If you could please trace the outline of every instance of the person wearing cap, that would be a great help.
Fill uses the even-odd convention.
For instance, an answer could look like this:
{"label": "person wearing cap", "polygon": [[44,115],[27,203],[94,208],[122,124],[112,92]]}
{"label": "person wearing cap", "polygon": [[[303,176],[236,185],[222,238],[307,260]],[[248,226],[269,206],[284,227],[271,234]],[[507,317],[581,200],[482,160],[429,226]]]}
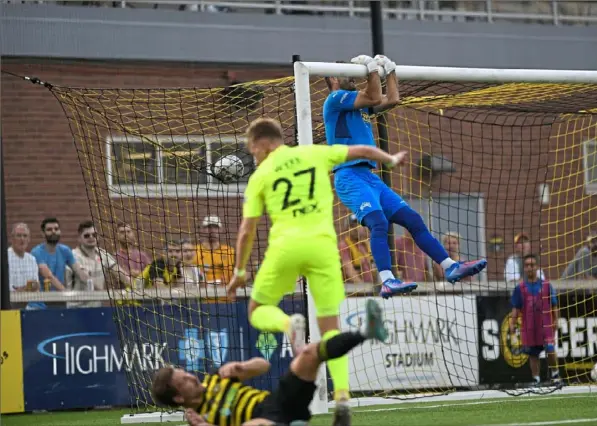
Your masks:
{"label": "person wearing cap", "polygon": [[234,249],[221,241],[223,228],[221,220],[218,216],[206,216],[202,222],[202,234],[206,236],[197,247],[196,263],[203,269],[207,283],[216,284],[226,284],[231,279],[233,272],[235,253]]}
{"label": "person wearing cap", "polygon": [[597,278],[597,232],[592,232],[587,237],[584,245],[579,249],[574,258],[568,265],[561,278],[562,279],[593,279]]}
{"label": "person wearing cap", "polygon": [[[515,251],[506,261],[504,273],[504,278],[507,283],[512,283],[517,284],[522,279],[523,273],[523,257],[531,253],[531,244],[530,239],[527,233],[522,232],[517,234],[514,238]],[[541,269],[537,269],[538,278],[545,279],[545,275]]]}
{"label": "person wearing cap", "polygon": [[342,265],[342,269],[345,282],[350,283],[373,283],[375,282],[372,258],[366,228],[359,225],[355,214],[348,216],[347,225],[348,232],[342,234],[339,243],[339,248]]}

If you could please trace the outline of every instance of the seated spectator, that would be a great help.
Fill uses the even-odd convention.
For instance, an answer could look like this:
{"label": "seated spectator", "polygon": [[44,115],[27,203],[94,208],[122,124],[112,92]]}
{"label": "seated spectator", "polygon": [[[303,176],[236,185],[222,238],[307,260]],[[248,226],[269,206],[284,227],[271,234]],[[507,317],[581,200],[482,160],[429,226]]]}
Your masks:
{"label": "seated spectator", "polygon": [[38,266],[34,256],[26,252],[28,246],[30,241],[30,232],[28,226],[24,223],[18,223],[13,226],[11,234],[11,246],[8,250],[9,282],[10,290],[19,292],[28,291],[39,291],[40,287],[38,279]]}
{"label": "seated spectator", "polygon": [[169,288],[172,286],[179,286],[182,281],[182,242],[177,240],[173,240],[168,242],[165,249],[166,255],[163,257],[155,260],[148,266],[144,269],[141,275],[144,282],[144,288]]}
{"label": "seated spectator", "polygon": [[355,215],[350,215],[348,219],[348,233],[343,236],[339,242],[339,249],[341,258],[344,281],[348,283],[375,283],[375,273],[373,267],[373,263],[367,234],[367,230],[364,226],[360,226]]}
{"label": "seated spectator", "polygon": [[200,267],[195,264],[196,258],[196,246],[189,241],[183,241],[182,246],[182,266],[181,283],[184,287],[191,286],[199,286],[205,283],[205,277]]}
{"label": "seated spectator", "polygon": [[[455,261],[465,261],[465,259],[462,259],[460,253],[460,244],[461,236],[456,232],[448,232],[443,235],[442,240],[442,244],[448,253],[449,257]],[[445,279],[445,271],[439,264],[433,263],[434,279],[442,281]],[[470,281],[473,277],[469,277],[464,280]]]}
{"label": "seated spectator", "polygon": [[[78,239],[79,245],[73,250],[73,254],[76,261],[87,274],[90,278],[86,281],[81,280],[79,276],[72,276],[72,270],[67,269],[67,287],[75,291],[101,291],[106,290],[105,275],[109,277],[113,277],[116,281],[123,280],[128,281],[129,277],[126,275],[121,278],[120,274],[124,275],[120,271],[116,259],[105,250],[98,247],[97,242],[97,234],[93,222],[89,221],[83,221],[78,228]],[[77,307],[98,307],[102,306],[102,302],[68,302],[66,308]]]}
{"label": "seated spectator", "polygon": [[63,292],[66,288],[66,281],[65,279],[66,269],[68,265],[83,282],[87,282],[89,278],[88,274],[82,270],[80,266],[76,261],[71,250],[68,246],[59,243],[61,232],[59,222],[56,218],[45,218],[41,224],[41,229],[46,242],[40,244],[33,248],[31,253],[35,258],[38,265],[40,287],[45,291],[54,289]]}
{"label": "seated spectator", "polygon": [[233,273],[235,250],[221,241],[223,229],[221,219],[217,216],[209,216],[204,218],[202,225],[202,230],[207,237],[197,247],[196,264],[200,266],[203,270],[208,284],[226,284],[231,278]]}
{"label": "seated spectator", "polygon": [[[120,223],[117,227],[117,236],[119,248],[116,255],[116,258],[121,271],[132,279],[139,277],[144,269],[151,263],[151,259],[149,255],[142,251],[138,248],[135,234],[132,229],[131,226],[125,223]],[[126,287],[130,287],[130,283],[120,283]]]}
{"label": "seated spectator", "polygon": [[423,282],[427,281],[427,257],[416,244],[410,233],[406,230],[404,230],[404,236],[396,238],[395,242],[396,256],[396,266],[399,273],[399,278],[405,282]]}
{"label": "seated spectator", "polygon": [[579,249],[574,258],[569,264],[560,279],[593,279],[597,278],[597,232],[593,232],[587,236],[586,243]]}
{"label": "seated spectator", "polygon": [[[504,273],[504,278],[507,283],[514,284],[519,283],[523,275],[523,266],[522,261],[523,257],[531,253],[531,244],[528,234],[521,232],[514,237],[514,252],[506,261]],[[538,278],[545,280],[545,276],[542,270],[538,269]]]}

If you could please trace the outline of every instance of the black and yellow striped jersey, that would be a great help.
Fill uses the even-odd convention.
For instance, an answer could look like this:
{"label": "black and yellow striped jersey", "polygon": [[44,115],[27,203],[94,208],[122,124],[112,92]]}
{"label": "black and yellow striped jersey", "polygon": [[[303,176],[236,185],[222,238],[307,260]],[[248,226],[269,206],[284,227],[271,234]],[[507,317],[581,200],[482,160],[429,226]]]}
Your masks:
{"label": "black and yellow striped jersey", "polygon": [[207,423],[217,426],[239,426],[246,421],[251,420],[256,406],[264,400],[270,393],[266,391],[259,390],[244,384],[235,378],[222,378],[217,374],[209,374],[204,377],[202,384],[205,389],[204,397],[202,402],[196,410],[199,414],[204,415]]}

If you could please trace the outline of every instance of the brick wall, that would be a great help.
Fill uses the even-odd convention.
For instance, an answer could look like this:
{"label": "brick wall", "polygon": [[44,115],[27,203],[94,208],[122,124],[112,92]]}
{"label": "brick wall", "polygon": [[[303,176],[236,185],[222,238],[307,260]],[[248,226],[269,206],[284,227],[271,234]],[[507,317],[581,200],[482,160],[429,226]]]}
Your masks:
{"label": "brick wall", "polygon": [[[541,240],[544,254],[543,263],[555,266],[547,272],[555,279],[572,256],[593,223],[597,223],[597,201],[583,194],[581,141],[595,135],[595,121],[569,123],[566,128],[555,128],[541,117],[519,122],[512,115],[499,121],[484,119],[481,112],[442,117],[409,110],[396,112],[388,117],[392,149],[405,148],[410,150],[415,161],[425,151],[443,155],[456,165],[457,172],[438,177],[429,185],[420,179],[420,170],[413,165],[394,177],[394,185],[404,194],[417,196],[430,190],[437,192],[477,192],[485,194],[487,239],[494,235],[502,236],[506,244],[504,253],[489,254],[490,277],[500,277],[505,258],[512,250],[512,237],[521,230],[532,234],[536,251]],[[25,220],[32,228],[32,245],[41,242],[39,223],[44,216],[55,216],[61,219],[64,243],[75,245],[77,223],[91,215],[89,197],[94,216],[102,225],[100,232],[113,240],[112,225],[117,219],[132,220],[143,232],[139,237],[145,246],[155,245],[155,233],[174,233],[178,230],[195,233],[204,214],[213,213],[221,215],[230,227],[229,242],[233,242],[239,218],[238,198],[199,199],[133,200],[126,198],[112,201],[107,197],[101,159],[81,172],[78,155],[86,152],[79,139],[75,148],[69,123],[58,101],[49,90],[3,74],[2,79],[2,135],[4,147],[8,224]],[[3,62],[2,69],[21,75],[36,76],[55,85],[74,87],[162,88],[167,87],[221,87],[226,85],[225,73],[228,68],[209,65],[35,61],[14,59]],[[291,69],[246,67],[235,70],[240,81],[290,76]],[[554,179],[551,205],[542,208],[538,203],[537,184]],[[98,142],[106,136],[101,129],[96,129]],[[408,96],[408,84],[403,95]]]}

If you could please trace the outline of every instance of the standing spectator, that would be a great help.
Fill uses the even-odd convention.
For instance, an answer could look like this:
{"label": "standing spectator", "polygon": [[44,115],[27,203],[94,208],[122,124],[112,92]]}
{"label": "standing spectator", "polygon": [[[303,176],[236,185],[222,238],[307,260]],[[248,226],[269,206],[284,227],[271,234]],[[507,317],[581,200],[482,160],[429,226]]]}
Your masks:
{"label": "standing spectator", "polygon": [[[119,248],[117,252],[116,257],[121,272],[129,276],[133,279],[140,276],[143,270],[151,263],[151,259],[148,254],[140,250],[139,251],[135,234],[130,226],[125,223],[119,223],[117,227],[117,236]],[[123,283],[125,287],[129,287],[130,283]]]}
{"label": "standing spectator", "polygon": [[182,272],[181,276],[182,280],[181,284],[185,287],[190,286],[198,286],[205,282],[205,278],[199,266],[195,265],[196,255],[196,246],[189,241],[183,240],[182,245]]}
{"label": "standing spectator", "polygon": [[354,214],[349,216],[348,221],[348,233],[339,241],[339,248],[342,264],[343,275],[346,283],[375,283],[372,258],[369,244],[369,240],[367,236],[367,230],[364,226],[359,226],[356,216]]}
{"label": "standing spectator", "polygon": [[[442,244],[452,259],[458,262],[464,261],[460,254],[460,245],[461,237],[459,233],[450,231],[443,235],[442,240]],[[445,280],[445,272],[443,268],[434,262],[433,267],[433,271],[435,279],[440,280]],[[472,280],[472,277],[468,277],[461,281],[468,281]]]}
{"label": "standing spectator", "polygon": [[[507,283],[516,284],[522,279],[523,273],[523,268],[522,261],[523,257],[531,253],[531,244],[528,234],[521,232],[514,237],[515,251],[506,261],[504,273],[504,278]],[[537,269],[538,274],[537,278],[545,279],[542,269]]]}
{"label": "standing spectator", "polygon": [[39,280],[41,288],[45,290],[44,285],[44,280],[48,280],[50,284],[50,290],[53,288],[59,291],[64,291],[66,288],[65,273],[66,275],[66,266],[69,266],[80,279],[85,282],[89,279],[88,274],[82,270],[80,266],[76,261],[71,250],[68,246],[59,243],[61,232],[58,219],[54,218],[45,218],[41,224],[41,229],[46,241],[33,248],[31,253],[35,258],[37,262],[39,271]]}
{"label": "standing spectator", "polygon": [[564,279],[593,279],[597,278],[597,233],[593,232],[588,235],[586,240],[586,244],[578,250],[574,258],[568,265],[561,278]]}
{"label": "standing spectator", "polygon": [[222,224],[219,216],[209,216],[204,218],[202,225],[202,229],[208,238],[197,246],[197,253],[196,264],[202,267],[205,274],[207,283],[214,284],[226,284],[231,278],[233,274],[234,259],[235,253],[233,248],[221,242]]}
{"label": "standing spectator", "polygon": [[[78,238],[79,246],[73,250],[73,254],[76,261],[87,274],[90,278],[86,281],[81,280],[79,276],[72,276],[72,271],[67,269],[67,286],[75,291],[102,291],[106,289],[105,277],[104,272],[105,271],[116,280],[120,280],[119,273],[119,268],[116,259],[104,249],[98,248],[97,243],[97,234],[93,222],[89,221],[83,221],[78,228]],[[77,307],[97,307],[102,306],[101,302],[68,302],[66,308]],[[126,276],[122,279],[127,280]]]}
{"label": "standing spectator", "polygon": [[558,319],[558,300],[554,289],[549,282],[538,277],[539,273],[538,266],[538,257],[533,254],[528,254],[523,257],[523,264],[525,272],[524,279],[514,289],[511,300],[512,310],[509,326],[512,346],[517,346],[518,340],[516,333],[518,317],[522,316],[522,323],[520,331],[523,352],[529,355],[529,362],[532,376],[536,383],[540,383],[540,366],[539,355],[545,350],[547,354],[548,364],[550,368],[550,378],[554,381],[559,381],[559,372],[557,366],[557,357],[555,351],[555,337]]}
{"label": "standing spectator", "polygon": [[416,244],[410,233],[406,229],[404,236],[396,238],[395,244],[396,254],[396,265],[400,274],[399,278],[405,282],[423,282],[427,281],[427,265],[426,256]]}
{"label": "standing spectator", "polygon": [[11,234],[11,246],[8,250],[9,281],[10,291],[39,291],[38,270],[38,266],[34,256],[26,252],[30,239],[30,231],[28,227],[25,223],[18,223],[13,226]]}
{"label": "standing spectator", "polygon": [[167,242],[165,250],[165,256],[157,259],[144,269],[141,276],[144,282],[144,288],[168,288],[172,286],[180,285],[182,276],[182,241],[172,240]]}

